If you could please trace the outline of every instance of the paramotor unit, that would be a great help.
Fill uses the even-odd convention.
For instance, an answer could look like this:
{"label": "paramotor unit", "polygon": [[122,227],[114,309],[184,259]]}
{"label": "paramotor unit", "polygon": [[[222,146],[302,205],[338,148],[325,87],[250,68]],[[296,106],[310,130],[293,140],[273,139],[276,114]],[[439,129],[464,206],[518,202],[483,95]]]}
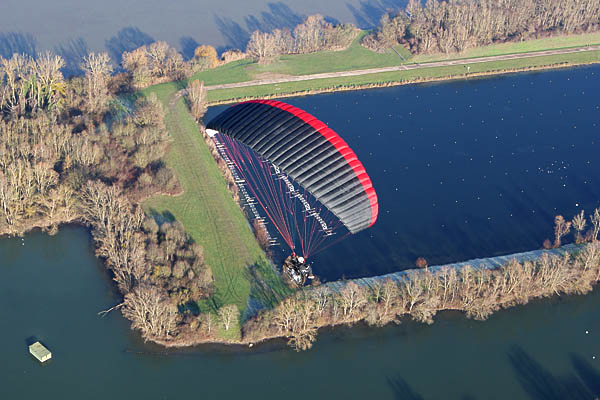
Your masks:
{"label": "paramotor unit", "polygon": [[[244,198],[254,217],[266,228],[266,221],[272,223],[280,237],[292,251],[295,270],[306,263],[297,263],[299,258],[307,259],[317,251],[350,234],[354,234],[373,225],[378,217],[378,200],[370,178],[355,153],[340,136],[318,119],[302,110],[282,102],[271,100],[254,100],[237,104],[225,110],[207,124],[207,133],[214,139],[221,154],[230,168]],[[277,241],[268,234],[270,245]],[[268,217],[263,219],[261,213]]]}
{"label": "paramotor unit", "polygon": [[287,257],[283,263],[282,269],[285,279],[291,286],[300,287],[306,283],[307,279],[311,280],[315,278],[312,271],[312,265],[306,262],[304,258],[293,253]]}

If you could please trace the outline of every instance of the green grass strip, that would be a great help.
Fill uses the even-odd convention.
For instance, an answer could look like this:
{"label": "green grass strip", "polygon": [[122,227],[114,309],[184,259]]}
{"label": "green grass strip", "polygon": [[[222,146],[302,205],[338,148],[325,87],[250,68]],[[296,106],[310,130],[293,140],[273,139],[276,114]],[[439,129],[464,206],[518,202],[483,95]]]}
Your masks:
{"label": "green grass strip", "polygon": [[467,74],[467,67],[463,65],[423,68],[346,77],[320,79],[228,89],[212,90],[208,92],[208,101],[212,103],[223,102],[232,102],[247,98],[270,97],[283,97],[291,95],[307,94],[314,92],[332,91],[373,86],[381,86],[439,79],[463,78],[475,75],[489,74],[550,66],[557,66],[567,64],[584,64],[600,62],[600,51],[595,51],[564,54],[470,64],[469,74]]}
{"label": "green grass strip", "polygon": [[[203,302],[199,306],[213,312],[222,305],[236,304],[243,315],[250,294],[259,299],[267,306],[275,304],[286,293],[286,288],[266,260],[239,206],[234,202],[225,182],[195,122],[189,113],[183,98],[173,99],[180,87],[175,83],[167,83],[144,90],[143,95],[155,93],[164,106],[166,111],[165,122],[170,135],[173,139],[166,157],[166,165],[174,170],[185,192],[179,196],[155,196],[143,202],[143,207],[146,212],[153,214],[161,214],[169,218],[174,218],[183,224],[187,233],[204,248],[206,262],[211,266],[215,280],[215,293],[209,302]],[[226,336],[236,337],[240,333],[234,329],[230,329]]]}

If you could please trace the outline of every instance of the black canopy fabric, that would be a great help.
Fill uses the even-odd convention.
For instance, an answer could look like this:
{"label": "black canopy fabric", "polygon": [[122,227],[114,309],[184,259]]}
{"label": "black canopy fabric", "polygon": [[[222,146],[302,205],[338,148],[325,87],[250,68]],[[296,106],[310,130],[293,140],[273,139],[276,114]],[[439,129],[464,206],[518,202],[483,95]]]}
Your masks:
{"label": "black canopy fabric", "polygon": [[310,193],[339,219],[352,234],[372,226],[375,222],[378,214],[378,200],[371,181],[362,164],[344,140],[322,122],[304,111],[288,104],[271,100],[253,100],[235,105],[226,110],[208,123],[206,127],[226,135],[248,146],[265,159],[273,163]]}

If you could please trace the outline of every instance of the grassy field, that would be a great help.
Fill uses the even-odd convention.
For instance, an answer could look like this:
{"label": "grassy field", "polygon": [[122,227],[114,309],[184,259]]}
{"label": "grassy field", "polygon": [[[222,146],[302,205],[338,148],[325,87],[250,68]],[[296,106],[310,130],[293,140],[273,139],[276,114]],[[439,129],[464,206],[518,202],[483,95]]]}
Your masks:
{"label": "grassy field", "polygon": [[[166,158],[167,165],[174,170],[185,192],[179,196],[157,196],[146,200],[143,204],[145,211],[152,214],[158,214],[180,221],[193,239],[204,247],[206,262],[211,266],[215,280],[215,293],[211,301],[200,304],[201,309],[213,311],[225,304],[236,304],[243,314],[250,294],[266,304],[277,302],[287,291],[277,275],[266,260],[239,206],[234,202],[223,178],[207,147],[195,122],[189,113],[183,98],[173,101],[174,96],[180,87],[174,82],[155,86],[143,91],[144,96],[154,92],[164,106],[166,111],[165,122],[173,140]],[[239,334],[239,329],[230,329],[226,336],[233,338]]]}
{"label": "grassy field", "polygon": [[[208,101],[212,103],[227,102],[233,102],[241,99],[257,97],[281,97],[294,94],[306,94],[312,92],[342,90],[346,88],[356,88],[369,85],[378,86],[382,85],[424,81],[447,78],[463,78],[467,77],[465,65],[425,68],[346,77],[310,80],[230,89],[212,90],[208,92]],[[537,57],[470,64],[469,76],[515,70],[563,64],[583,64],[595,62],[600,62],[600,52],[596,51]]]}
{"label": "grassy field", "polygon": [[[398,65],[403,62],[401,57],[391,50],[381,54],[370,51],[360,45],[360,39],[366,32],[362,31],[347,50],[339,51],[325,51],[308,54],[296,55],[283,55],[279,60],[268,65],[261,65],[248,59],[238,61],[221,66],[211,70],[202,71],[194,75],[191,79],[204,80],[206,85],[239,82],[257,79],[267,74],[303,75],[324,72],[330,72]],[[406,58],[412,57],[410,52],[401,46],[397,46],[396,50]]]}
{"label": "grassy field", "polygon": [[194,75],[192,79],[204,80],[206,85],[240,82],[272,76],[287,75],[303,75],[327,72],[333,72],[410,64],[508,54],[522,53],[545,50],[600,44],[600,33],[561,36],[510,43],[497,44],[470,49],[464,52],[447,55],[443,54],[418,55],[413,57],[407,49],[397,45],[396,50],[404,57],[406,62],[391,49],[382,54],[373,52],[360,45],[360,39],[368,32],[362,31],[347,50],[339,51],[327,51],[298,55],[284,55],[277,61],[269,65],[260,65],[248,59],[236,61],[211,70],[203,71]]}
{"label": "grassy field", "polygon": [[[246,68],[249,74],[256,78],[268,74],[305,75],[326,72],[333,72],[389,66],[401,65],[404,62],[400,56],[392,50],[389,50],[384,53],[377,53],[367,49],[360,45],[360,38],[368,32],[363,31],[357,37],[348,49],[341,51],[323,51],[309,54],[289,55],[282,55],[279,60],[268,65],[260,65],[256,63],[250,64]],[[411,54],[408,50],[401,46],[397,46],[396,50],[406,59],[410,58]]]}
{"label": "grassy field", "polygon": [[600,44],[600,33],[590,33],[586,34],[550,37],[541,39],[536,39],[519,42],[497,44],[470,49],[462,53],[446,55],[442,54],[420,55],[414,57],[409,61],[421,63],[463,58],[470,58],[510,54],[525,53],[545,50],[587,46]]}

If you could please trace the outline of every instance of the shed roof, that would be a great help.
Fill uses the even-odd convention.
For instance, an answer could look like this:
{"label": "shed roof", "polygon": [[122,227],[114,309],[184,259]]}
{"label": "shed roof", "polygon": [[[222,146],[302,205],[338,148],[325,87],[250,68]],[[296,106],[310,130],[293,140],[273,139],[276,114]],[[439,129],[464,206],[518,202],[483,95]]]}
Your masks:
{"label": "shed roof", "polygon": [[51,358],[51,352],[39,342],[37,342],[29,346],[29,349],[30,353],[40,361],[43,362]]}

